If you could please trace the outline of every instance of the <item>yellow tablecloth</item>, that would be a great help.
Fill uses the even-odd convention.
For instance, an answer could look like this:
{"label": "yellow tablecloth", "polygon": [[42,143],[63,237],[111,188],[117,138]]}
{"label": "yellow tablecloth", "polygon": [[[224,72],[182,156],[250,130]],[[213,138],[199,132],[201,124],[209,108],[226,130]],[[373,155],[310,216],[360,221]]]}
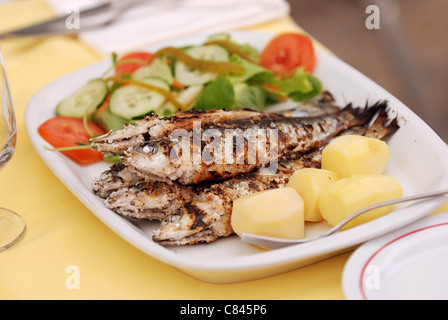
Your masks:
{"label": "yellow tablecloth", "polygon": [[[43,39],[8,39],[0,42],[5,58],[17,114],[18,128],[18,144],[16,152],[10,164],[0,172],[0,205],[20,213],[27,223],[27,233],[21,243],[10,250],[0,253],[0,299],[344,299],[341,287],[341,277],[344,266],[351,252],[296,270],[262,279],[230,284],[210,284],[195,279],[145,254],[126,242],[97,219],[50,171],[33,148],[26,133],[23,119],[26,105],[30,98],[47,83],[69,72],[100,60],[100,56],[74,37],[56,36]],[[52,17],[52,13],[42,0],[23,0],[0,5],[0,32]],[[250,28],[254,30],[274,32],[302,30],[288,17]],[[79,271],[79,289],[69,289],[66,283],[72,273],[69,267],[75,265]]]}

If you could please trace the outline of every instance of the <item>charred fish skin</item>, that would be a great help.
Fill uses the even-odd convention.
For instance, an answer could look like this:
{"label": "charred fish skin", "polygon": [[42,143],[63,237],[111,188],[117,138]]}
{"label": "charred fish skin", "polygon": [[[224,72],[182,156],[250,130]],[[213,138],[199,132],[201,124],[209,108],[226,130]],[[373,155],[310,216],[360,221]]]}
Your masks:
{"label": "charred fish skin", "polygon": [[[162,221],[161,225],[153,232],[153,240],[164,246],[181,245],[189,245],[201,243],[209,243],[221,238],[233,234],[230,222],[233,202],[236,198],[249,194],[274,188],[284,187],[295,170],[307,167],[321,168],[321,149],[308,154],[302,156],[300,160],[287,161],[279,164],[278,174],[269,176],[251,173],[236,177],[222,183],[214,185],[195,198],[189,203]],[[389,121],[383,102],[374,123],[369,126],[358,126],[349,129],[340,134],[358,134],[379,139],[385,139],[397,131],[399,126],[396,118]]]}
{"label": "charred fish skin", "polygon": [[[328,141],[339,133],[351,127],[365,124],[371,119],[372,115],[378,112],[380,105],[364,109],[356,109],[349,105],[338,113],[314,117],[302,117],[294,118],[282,117],[274,119],[257,118],[243,119],[211,126],[201,127],[200,140],[194,139],[196,133],[190,131],[186,136],[186,140],[182,140],[183,146],[174,139],[166,138],[139,145],[123,155],[123,162],[138,174],[144,178],[158,179],[162,181],[170,180],[185,184],[193,184],[209,180],[226,179],[286,160],[296,159],[305,153],[325,145]],[[234,161],[225,160],[229,153],[215,153],[209,162],[205,156],[209,150],[222,150],[225,141],[232,141],[235,136],[243,148],[232,148],[230,156]],[[254,157],[253,141],[257,139],[258,129],[266,134],[265,139],[264,150],[256,149],[257,156]],[[203,136],[209,129],[217,139],[208,139]],[[194,162],[195,156],[199,154],[199,161]],[[232,135],[229,140],[227,135]]]}
{"label": "charred fish skin", "polygon": [[185,186],[177,184],[172,184],[149,182],[142,182],[135,185],[123,187],[111,193],[104,201],[106,207],[110,209],[116,213],[126,217],[138,219],[153,220],[163,220],[170,214],[174,212],[187,203],[198,194],[199,190],[191,186]]}

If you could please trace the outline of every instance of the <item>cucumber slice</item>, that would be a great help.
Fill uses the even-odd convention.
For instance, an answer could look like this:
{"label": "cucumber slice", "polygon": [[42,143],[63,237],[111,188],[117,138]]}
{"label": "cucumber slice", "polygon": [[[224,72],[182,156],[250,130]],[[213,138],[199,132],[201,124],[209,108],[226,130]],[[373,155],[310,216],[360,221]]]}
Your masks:
{"label": "cucumber slice", "polygon": [[171,103],[167,103],[160,107],[157,111],[156,113],[159,118],[161,118],[169,116],[178,112],[178,109]]}
{"label": "cucumber slice", "polygon": [[[165,97],[159,93],[138,85],[126,85],[115,90],[111,96],[109,108],[111,112],[123,118],[131,120],[156,111],[161,106],[165,100]],[[142,81],[169,91],[170,88],[166,81],[158,78],[149,77],[142,79]]]}
{"label": "cucumber slice", "polygon": [[177,98],[178,101],[184,105],[191,103],[192,100],[195,99],[204,88],[204,85],[193,85],[180,92],[178,97]]}
{"label": "cucumber slice", "polygon": [[[186,104],[192,105],[192,101],[196,98],[203,89],[205,85],[193,85],[180,92],[176,99],[177,99],[177,101],[184,105],[188,105]],[[178,110],[171,102],[167,102],[161,106],[159,110],[157,110],[156,114],[160,117],[168,116],[175,113],[180,110]]]}
{"label": "cucumber slice", "polygon": [[88,116],[93,113],[98,106],[102,104],[106,97],[108,92],[106,82],[101,79],[95,79],[89,81],[78,90],[63,100],[57,105],[56,110],[56,114],[62,116],[68,116],[72,117],[81,118],[87,113]]}
{"label": "cucumber slice", "polygon": [[164,80],[171,85],[174,80],[171,69],[161,58],[155,58],[151,63],[151,64],[140,68],[135,71],[132,76],[136,80],[141,81],[145,78],[150,77],[156,77],[160,78]]}
{"label": "cucumber slice", "polygon": [[[175,78],[181,83],[186,86],[202,84],[212,81],[218,78],[219,74],[211,72],[205,72],[198,70],[192,68],[180,61],[177,61],[175,65]],[[218,61],[229,61],[229,54],[227,50],[220,46],[216,45],[205,45],[188,48],[186,51],[189,55],[196,59]]]}
{"label": "cucumber slice", "polygon": [[102,127],[108,131],[110,130],[115,131],[119,130],[123,128],[125,124],[129,123],[129,120],[121,117],[111,112],[109,108],[106,108],[101,114],[99,118],[98,118],[96,122]]}

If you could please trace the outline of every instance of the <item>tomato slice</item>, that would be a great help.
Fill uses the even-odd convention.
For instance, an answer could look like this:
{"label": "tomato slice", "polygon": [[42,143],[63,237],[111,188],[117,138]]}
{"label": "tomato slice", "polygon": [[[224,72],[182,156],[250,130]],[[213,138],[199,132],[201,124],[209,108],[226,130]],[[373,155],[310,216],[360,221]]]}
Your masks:
{"label": "tomato slice", "polygon": [[[130,63],[125,63],[117,66],[115,69],[115,73],[117,77],[120,77],[126,74],[131,74],[138,69],[145,65],[137,62],[128,62]],[[137,59],[142,60],[148,62],[152,60],[153,56],[153,54],[149,52],[145,52],[141,51],[143,52],[131,52],[126,54],[121,57],[118,61],[122,61],[130,59]]]}
{"label": "tomato slice", "polygon": [[309,37],[305,35],[296,33],[285,33],[274,37],[265,47],[260,56],[260,65],[275,73],[288,74],[299,67],[303,67],[305,71],[312,72],[314,68],[316,59],[313,43]]}
{"label": "tomato slice", "polygon": [[[63,116],[57,116],[48,120],[39,126],[38,131],[42,138],[52,145],[53,147],[58,148],[77,146],[84,144],[89,144],[90,135],[86,130],[82,119]],[[104,160],[100,152],[87,148],[86,149],[62,151],[61,152],[79,165],[87,165]],[[94,135],[98,135],[106,133],[104,129],[92,122],[87,122],[88,127]]]}

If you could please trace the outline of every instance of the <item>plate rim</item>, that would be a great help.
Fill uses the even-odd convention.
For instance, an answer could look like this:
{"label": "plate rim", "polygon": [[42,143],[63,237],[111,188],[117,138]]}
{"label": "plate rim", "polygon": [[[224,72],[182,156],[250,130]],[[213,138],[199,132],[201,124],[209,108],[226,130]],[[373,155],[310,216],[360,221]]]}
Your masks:
{"label": "plate rim", "polygon": [[434,214],[428,215],[423,218],[401,228],[368,241],[360,246],[351,254],[344,267],[342,275],[342,287],[345,298],[349,300],[371,300],[364,291],[364,286],[362,282],[362,277],[367,266],[386,246],[397,244],[400,240],[409,241],[416,241],[406,237],[414,234],[421,235],[418,233],[436,227],[447,227],[448,223],[448,211]]}
{"label": "plate rim", "polygon": [[[377,226],[387,223],[395,216],[400,214],[400,209],[392,214],[375,220],[358,227],[333,235],[330,241],[324,239],[311,243],[320,245],[319,250],[312,250],[312,244],[302,244],[299,251],[295,246],[263,252],[247,256],[229,258],[230,264],[223,266],[222,261],[210,261],[204,265],[202,261],[193,261],[168,249],[155,243],[151,246],[141,243],[140,234],[136,234],[139,239],[138,243],[130,240],[127,232],[133,232],[137,229],[122,223],[123,218],[117,215],[111,219],[110,209],[103,208],[98,209],[100,198],[93,199],[84,194],[77,184],[69,180],[67,176],[76,177],[71,171],[69,175],[61,171],[66,165],[71,166],[69,160],[63,159],[65,165],[62,169],[61,164],[51,162],[51,157],[41,148],[42,141],[33,130],[35,129],[30,111],[54,86],[73,77],[79,76],[103,65],[107,67],[108,59],[100,61],[71,72],[49,83],[39,90],[29,101],[25,110],[25,124],[27,132],[33,146],[43,161],[63,184],[97,217],[114,232],[132,245],[147,254],[163,262],[185,271],[191,275],[192,271],[228,272],[250,270],[256,268],[262,269],[281,264],[295,264],[301,259],[323,255],[350,247],[366,241],[403,226],[402,225],[384,229],[380,231],[376,230]],[[324,55],[334,63],[339,63],[341,67],[348,68],[363,80],[374,86],[376,91],[380,92],[403,111],[407,119],[411,118],[424,124],[423,129],[436,137],[439,137],[429,126],[412,111],[391,94],[366,76],[342,60],[320,48],[316,47],[316,52],[320,55]],[[439,198],[434,200],[428,200],[417,204],[417,209],[424,211],[433,210],[443,204],[443,200]],[[252,36],[256,34],[268,40],[275,34],[255,31],[229,31],[229,35],[236,35],[244,37]],[[173,40],[148,47],[155,48],[163,45],[189,41],[188,39],[202,39],[209,34],[205,33],[181,39]],[[405,223],[410,224],[427,213],[414,216]],[[350,241],[357,234],[361,234],[355,242]],[[260,263],[266,255],[270,258]],[[223,282],[233,282],[230,278]],[[448,151],[444,151],[448,156]],[[121,227],[117,226],[121,222]]]}

